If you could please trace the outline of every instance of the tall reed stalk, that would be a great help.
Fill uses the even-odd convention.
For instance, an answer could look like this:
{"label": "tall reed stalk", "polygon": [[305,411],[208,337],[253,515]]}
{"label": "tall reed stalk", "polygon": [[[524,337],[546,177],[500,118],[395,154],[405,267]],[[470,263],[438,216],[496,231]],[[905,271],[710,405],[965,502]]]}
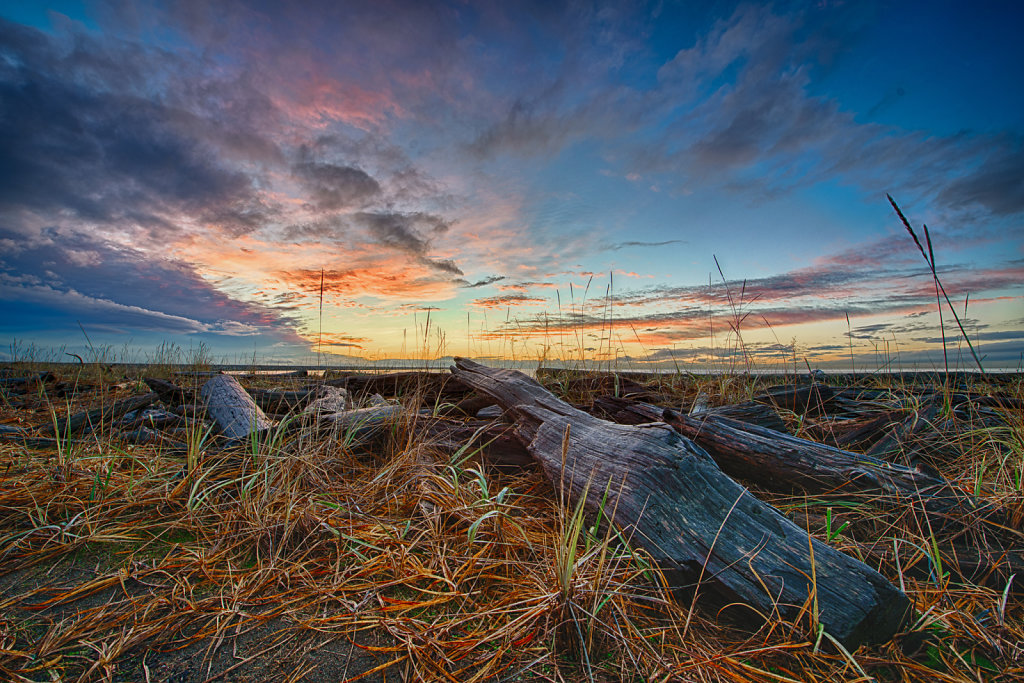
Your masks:
{"label": "tall reed stalk", "polygon": [[935,285],[943,342],[943,350],[946,375],[948,379],[949,369],[941,303],[938,299],[939,291],[945,300],[960,330],[962,336],[967,344],[980,372],[986,374],[982,363],[966,331],[937,274],[932,243],[927,225],[922,224],[927,247],[927,253],[912,226],[892,196],[887,194],[887,198],[924,258],[931,271]]}

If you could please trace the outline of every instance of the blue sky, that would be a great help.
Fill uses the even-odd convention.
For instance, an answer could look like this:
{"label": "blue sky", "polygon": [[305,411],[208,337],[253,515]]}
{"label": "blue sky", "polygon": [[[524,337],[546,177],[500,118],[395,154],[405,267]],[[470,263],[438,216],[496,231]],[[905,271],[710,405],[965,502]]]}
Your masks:
{"label": "blue sky", "polygon": [[[936,368],[942,356],[942,336],[929,269],[885,197],[894,196],[919,232],[928,224],[942,283],[989,367],[1020,367],[1024,350],[1024,90],[1019,86],[1024,47],[1015,34],[1024,13],[1015,3],[900,2],[740,3],[575,3],[119,2],[7,3],[0,16],[0,346],[77,351],[90,344],[144,360],[161,344],[207,348],[226,361],[314,362],[320,352],[345,360],[460,356],[725,363],[743,350],[757,364],[849,365],[880,367],[889,359]],[[944,320],[953,359],[966,367],[965,350],[947,311]]]}

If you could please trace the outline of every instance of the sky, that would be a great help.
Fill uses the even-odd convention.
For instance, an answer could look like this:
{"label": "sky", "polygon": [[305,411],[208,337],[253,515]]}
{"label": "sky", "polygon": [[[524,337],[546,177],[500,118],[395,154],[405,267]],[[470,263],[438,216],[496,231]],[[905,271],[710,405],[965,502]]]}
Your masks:
{"label": "sky", "polygon": [[[945,340],[950,367],[973,368],[969,340],[986,369],[1024,367],[1024,86],[1024,7],[1016,2],[546,2],[148,1],[0,3],[0,359],[72,359],[71,353],[142,362],[196,354],[223,362],[330,364],[442,357],[726,367],[940,368]],[[886,197],[899,204],[934,263],[950,305],[938,306],[930,267]]]}

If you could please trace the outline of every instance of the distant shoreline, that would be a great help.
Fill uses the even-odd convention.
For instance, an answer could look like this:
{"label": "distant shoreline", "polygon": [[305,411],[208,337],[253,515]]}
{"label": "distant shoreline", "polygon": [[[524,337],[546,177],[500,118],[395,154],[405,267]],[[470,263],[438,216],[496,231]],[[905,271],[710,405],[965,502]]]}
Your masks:
{"label": "distant shoreline", "polygon": [[[343,373],[447,372],[453,362],[449,358],[419,363],[397,362],[391,365],[386,361],[361,365],[354,364],[321,366],[306,364],[210,364],[197,371],[193,364],[111,363],[110,367],[143,368],[159,365],[181,373],[212,373],[272,375],[305,372],[312,376]],[[809,378],[806,370],[794,373],[791,369],[753,369],[749,372],[741,367],[731,370],[703,367],[648,367],[610,368],[603,364],[566,366],[538,366],[536,362],[525,361],[521,362],[485,360],[480,362],[494,366],[519,370],[529,375],[562,373],[585,374],[612,374],[635,377],[675,375],[779,377]],[[904,368],[894,370],[847,370],[822,368],[825,378],[852,380],[875,376],[916,378],[945,375],[943,369]],[[1008,380],[1024,375],[1024,369],[995,368],[982,373],[976,370],[951,370],[949,376],[956,378],[982,378]],[[37,362],[15,361],[2,364],[9,367],[28,365],[68,368],[81,367],[79,362]]]}

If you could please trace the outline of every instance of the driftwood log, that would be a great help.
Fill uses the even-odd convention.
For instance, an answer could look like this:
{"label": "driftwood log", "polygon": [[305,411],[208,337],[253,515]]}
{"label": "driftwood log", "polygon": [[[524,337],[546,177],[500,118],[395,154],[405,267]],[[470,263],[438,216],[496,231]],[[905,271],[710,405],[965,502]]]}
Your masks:
{"label": "driftwood log", "polygon": [[[221,374],[215,376],[204,384],[200,392],[205,402],[207,414],[214,419],[223,435],[232,439],[243,439],[271,428],[275,424],[264,413],[244,387],[231,375]],[[392,425],[404,415],[402,406],[385,404],[362,409],[327,413],[316,413],[311,415],[319,429],[329,431],[347,447],[361,446],[375,441],[387,433]],[[302,428],[303,421],[295,420],[284,428],[293,430]]]}
{"label": "driftwood log", "polygon": [[344,445],[351,446],[364,445],[386,435],[395,423],[403,417],[404,409],[399,405],[383,405],[334,413],[319,414],[317,424],[322,429],[332,429]]}
{"label": "driftwood log", "polygon": [[268,390],[254,389],[249,392],[253,400],[263,410],[269,413],[282,414],[305,408],[308,404],[317,398],[317,387],[295,390]]}
{"label": "driftwood log", "polygon": [[468,459],[481,459],[489,465],[504,469],[516,469],[536,463],[533,458],[523,445],[515,436],[513,426],[494,420],[453,420],[431,417],[418,420],[414,427],[417,437],[417,441],[450,455],[458,454]]}
{"label": "driftwood log", "polygon": [[[706,450],[726,473],[775,488],[784,487],[800,489],[812,494],[846,491],[879,491],[905,501],[935,500],[940,491],[952,496],[952,490],[948,481],[910,467],[886,462],[871,456],[854,453],[711,413],[688,415],[650,405],[617,401],[620,416],[631,416],[645,422],[663,421]],[[604,399],[605,405],[613,404],[614,399]]]}
{"label": "driftwood log", "polygon": [[425,372],[395,372],[397,373],[352,375],[342,378],[327,380],[325,385],[345,388],[352,397],[374,394],[381,394],[385,396],[402,396],[407,397],[417,393],[421,395],[424,404],[431,405],[442,402],[456,402],[466,397],[470,390],[455,378],[448,374]]}
{"label": "driftwood log", "polygon": [[148,377],[143,380],[152,391],[157,393],[161,401],[168,405],[172,405],[193,404],[197,403],[197,398],[194,390],[187,389],[168,381],[158,378]]}
{"label": "driftwood log", "polygon": [[215,376],[204,384],[200,392],[206,404],[207,412],[217,424],[222,434],[229,438],[242,439],[254,432],[260,432],[271,427],[272,423],[235,378],[225,373]]}
{"label": "driftwood log", "polygon": [[76,433],[84,429],[88,426],[97,427],[105,421],[109,422],[122,416],[129,412],[144,408],[155,402],[158,398],[158,394],[154,392],[148,394],[129,397],[89,411],[80,412],[65,419],[58,419],[39,428],[39,434],[44,435],[53,435],[58,433],[63,436]]}
{"label": "driftwood log", "polygon": [[809,385],[785,385],[769,388],[764,394],[754,397],[754,401],[765,403],[771,403],[781,408],[797,413],[822,413],[837,391],[830,386],[818,383],[813,383]]}
{"label": "driftwood log", "polygon": [[823,628],[847,648],[891,639],[909,614],[909,599],[875,570],[813,538],[772,507],[759,500],[723,472],[705,451],[663,423],[631,426],[607,422],[572,407],[520,372],[490,368],[458,357],[451,372],[464,383],[495,398],[516,421],[516,433],[556,486],[564,485],[572,502],[581,498],[592,516],[600,511],[606,489],[609,493],[604,514],[623,530],[626,537],[647,550],[680,595],[694,594],[708,602],[732,606],[747,605],[763,617],[778,616],[793,621],[810,608]]}
{"label": "driftwood log", "polygon": [[897,453],[901,447],[917,434],[929,427],[939,414],[942,406],[941,396],[933,396],[923,401],[919,409],[914,411],[901,422],[895,425],[867,451],[871,455],[880,457]]}

